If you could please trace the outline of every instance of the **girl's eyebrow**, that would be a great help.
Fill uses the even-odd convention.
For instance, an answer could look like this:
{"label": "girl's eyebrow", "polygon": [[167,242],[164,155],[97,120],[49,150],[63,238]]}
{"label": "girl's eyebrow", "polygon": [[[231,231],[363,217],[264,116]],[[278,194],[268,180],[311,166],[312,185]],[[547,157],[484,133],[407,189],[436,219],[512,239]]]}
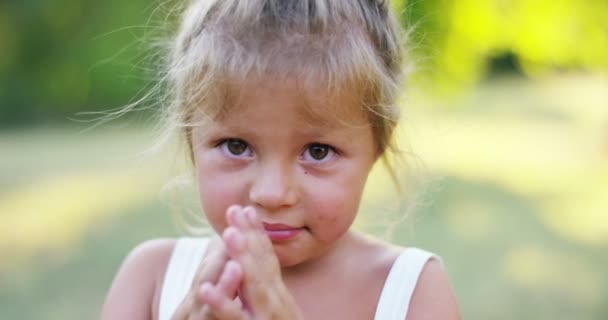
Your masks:
{"label": "girl's eyebrow", "polygon": [[323,128],[330,129],[337,129],[347,127],[357,127],[368,124],[367,120],[362,111],[360,115],[355,111],[337,110],[333,107],[328,107],[327,110],[316,111],[309,107],[305,108],[298,109],[298,114],[304,122],[312,128],[323,129]]}
{"label": "girl's eyebrow", "polygon": [[[360,125],[351,122],[350,124],[346,123],[340,123],[340,120],[334,118],[333,121],[312,121],[315,119],[308,119],[305,126],[301,126],[294,128],[295,134],[303,137],[307,137],[307,139],[316,139],[339,134],[348,134],[344,129],[360,127]],[[233,124],[228,121],[220,121],[215,124],[212,136],[222,135],[233,136],[254,137],[258,135],[256,130],[246,127]],[[269,129],[267,126],[265,129]]]}

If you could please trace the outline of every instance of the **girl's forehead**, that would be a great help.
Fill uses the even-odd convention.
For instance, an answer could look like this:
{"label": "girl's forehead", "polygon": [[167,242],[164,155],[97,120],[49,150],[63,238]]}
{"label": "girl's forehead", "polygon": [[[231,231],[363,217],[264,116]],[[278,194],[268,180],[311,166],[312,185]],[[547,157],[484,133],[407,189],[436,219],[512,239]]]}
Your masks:
{"label": "girl's forehead", "polygon": [[224,109],[217,120],[227,120],[235,112],[241,114],[249,111],[254,112],[258,109],[262,109],[266,106],[271,108],[266,112],[272,112],[274,108],[290,108],[298,118],[314,126],[322,125],[327,126],[361,125],[368,122],[366,110],[361,94],[354,88],[348,88],[344,86],[331,86],[321,79],[317,82],[304,80],[298,77],[277,77],[267,76],[265,77],[254,77],[235,82],[225,88],[227,100]]}

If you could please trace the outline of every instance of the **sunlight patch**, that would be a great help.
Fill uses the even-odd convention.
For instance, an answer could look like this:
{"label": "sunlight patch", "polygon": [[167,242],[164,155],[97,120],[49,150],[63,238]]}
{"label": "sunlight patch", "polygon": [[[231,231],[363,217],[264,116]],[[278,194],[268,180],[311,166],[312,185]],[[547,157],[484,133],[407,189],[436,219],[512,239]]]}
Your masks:
{"label": "sunlight patch", "polygon": [[608,169],[605,173],[599,172],[593,177],[591,177],[586,182],[585,188],[575,191],[568,197],[557,197],[543,202],[544,210],[541,217],[547,226],[555,232],[567,239],[584,245],[603,246],[608,245]]}
{"label": "sunlight patch", "polygon": [[592,305],[598,303],[603,297],[602,293],[601,274],[587,263],[579,260],[574,256],[561,252],[556,252],[544,247],[531,245],[512,248],[504,257],[503,264],[503,273],[515,284],[528,290],[546,295],[552,295],[559,299],[566,299],[582,305]]}
{"label": "sunlight patch", "polygon": [[0,211],[3,221],[0,225],[0,247],[5,252],[9,252],[21,256],[30,256],[44,249],[65,249],[78,243],[87,231],[96,224],[136,204],[150,200],[158,192],[159,178],[149,172],[108,172],[104,173],[100,171],[69,174],[41,179],[17,190],[0,195]]}
{"label": "sunlight patch", "polygon": [[462,239],[471,240],[481,240],[491,238],[495,231],[496,223],[493,219],[495,209],[490,207],[486,204],[479,201],[474,201],[464,197],[454,199],[450,206],[448,214],[446,216],[448,226],[452,232]]}

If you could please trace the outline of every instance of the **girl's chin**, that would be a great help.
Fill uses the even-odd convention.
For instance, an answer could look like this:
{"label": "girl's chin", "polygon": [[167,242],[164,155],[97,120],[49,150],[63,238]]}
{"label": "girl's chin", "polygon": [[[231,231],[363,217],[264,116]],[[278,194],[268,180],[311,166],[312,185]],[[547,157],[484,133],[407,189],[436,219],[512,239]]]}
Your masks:
{"label": "girl's chin", "polygon": [[305,261],[302,256],[296,252],[287,248],[279,248],[275,245],[273,245],[275,254],[280,264],[281,268],[288,268],[293,267]]}

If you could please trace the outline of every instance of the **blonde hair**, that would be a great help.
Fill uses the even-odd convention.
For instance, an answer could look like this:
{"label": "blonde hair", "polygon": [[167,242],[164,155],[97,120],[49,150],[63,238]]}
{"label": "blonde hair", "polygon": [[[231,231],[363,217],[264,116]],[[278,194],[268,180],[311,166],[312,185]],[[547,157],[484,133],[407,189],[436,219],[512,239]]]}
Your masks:
{"label": "blonde hair", "polygon": [[364,1],[326,0],[194,0],[184,12],[181,25],[170,49],[170,58],[167,71],[171,102],[165,110],[166,130],[179,130],[187,141],[190,155],[192,151],[190,129],[224,114],[230,106],[230,100],[237,83],[252,75],[262,76],[270,74],[278,81],[283,77],[296,77],[308,87],[323,83],[327,92],[333,95],[339,92],[357,92],[373,129],[378,155],[393,147],[391,136],[399,117],[399,108],[394,104],[401,79],[403,53],[399,25],[391,13],[388,1],[370,0]]}
{"label": "blonde hair", "polygon": [[193,161],[191,133],[192,128],[203,125],[226,114],[231,106],[238,84],[253,78],[264,78],[279,81],[294,77],[309,90],[319,90],[319,83],[330,97],[344,94],[356,96],[372,128],[377,154],[385,164],[399,191],[401,187],[394,168],[386,155],[387,151],[399,151],[391,137],[401,114],[395,102],[401,85],[404,56],[403,44],[405,36],[390,9],[390,1],[374,0],[192,0],[185,8],[178,31],[170,43],[166,74],[169,102],[163,112],[165,127],[160,137],[178,136],[181,141],[187,143],[187,152]]}

